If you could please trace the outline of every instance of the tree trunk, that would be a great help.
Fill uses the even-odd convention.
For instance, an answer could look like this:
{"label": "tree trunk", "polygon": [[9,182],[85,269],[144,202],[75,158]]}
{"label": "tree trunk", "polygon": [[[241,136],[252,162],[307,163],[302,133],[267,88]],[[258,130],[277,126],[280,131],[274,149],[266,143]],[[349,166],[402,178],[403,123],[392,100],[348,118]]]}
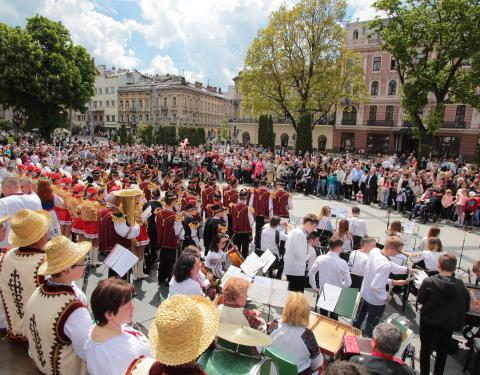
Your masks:
{"label": "tree trunk", "polygon": [[69,144],[73,143],[72,142],[72,132],[73,120],[72,113],[72,109],[70,106],[69,111],[69,133],[70,131],[69,138]]}

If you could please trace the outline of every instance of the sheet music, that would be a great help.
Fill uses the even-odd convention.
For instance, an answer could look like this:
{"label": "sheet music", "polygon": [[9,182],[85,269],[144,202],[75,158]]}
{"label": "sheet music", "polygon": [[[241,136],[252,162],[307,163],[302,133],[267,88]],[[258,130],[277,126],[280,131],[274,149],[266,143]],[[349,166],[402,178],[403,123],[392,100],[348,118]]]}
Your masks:
{"label": "sheet music", "polygon": [[152,213],[152,209],[150,205],[142,212],[142,222],[146,222],[147,221],[150,216],[151,218]]}
{"label": "sheet music", "polygon": [[339,218],[346,218],[348,214],[348,210],[346,207],[338,205],[334,205],[331,210],[331,214]]}
{"label": "sheet music", "polygon": [[222,288],[229,278],[234,277],[238,277],[246,280],[250,282],[252,281],[252,278],[247,275],[243,273],[241,269],[233,265],[230,265],[230,266],[227,270],[223,276],[221,280],[221,284]]}
{"label": "sheet music", "polygon": [[116,244],[110,253],[107,257],[104,262],[107,266],[113,270],[121,277],[122,277],[135,265],[138,260],[138,257],[134,255],[131,251],[124,247],[118,244]]}
{"label": "sheet music", "polygon": [[244,273],[253,278],[258,271],[264,266],[264,264],[261,258],[256,255],[255,253],[251,253],[240,266],[241,269]]}
{"label": "sheet music", "polygon": [[259,303],[265,304],[278,307],[284,307],[286,303],[290,291],[288,291],[288,282],[286,281],[278,280],[260,276],[255,276],[252,286],[249,288],[248,295],[251,299]]}
{"label": "sheet music", "polygon": [[410,221],[405,221],[403,224],[404,233],[409,234],[411,235],[415,233],[415,224],[414,222],[409,220]]}
{"label": "sheet music", "polygon": [[277,258],[275,256],[268,248],[262,255],[260,258],[264,264],[262,268],[262,272],[265,274]]}
{"label": "sheet music", "polygon": [[319,295],[317,303],[317,307],[333,312],[337,304],[341,294],[342,288],[326,283],[325,283],[322,288]]}
{"label": "sheet music", "polygon": [[426,272],[422,270],[418,270],[413,274],[414,278],[414,283],[417,288],[421,288],[420,287],[424,279],[428,278],[428,276]]}

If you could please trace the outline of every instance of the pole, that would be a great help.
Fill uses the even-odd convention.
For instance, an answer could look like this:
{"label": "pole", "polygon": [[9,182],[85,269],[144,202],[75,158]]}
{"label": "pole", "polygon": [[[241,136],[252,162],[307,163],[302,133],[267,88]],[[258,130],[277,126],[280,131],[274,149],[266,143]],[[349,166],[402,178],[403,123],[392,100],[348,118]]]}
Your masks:
{"label": "pole", "polygon": [[73,143],[72,142],[72,132],[73,120],[72,113],[72,109],[70,106],[69,111],[69,133],[70,131],[69,138],[69,144]]}

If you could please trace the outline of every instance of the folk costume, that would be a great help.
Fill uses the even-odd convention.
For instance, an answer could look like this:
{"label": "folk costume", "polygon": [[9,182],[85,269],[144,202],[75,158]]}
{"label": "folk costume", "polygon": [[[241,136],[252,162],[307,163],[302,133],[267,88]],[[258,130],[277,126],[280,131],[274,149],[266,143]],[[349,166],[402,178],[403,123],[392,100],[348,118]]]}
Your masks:
{"label": "folk costume", "polygon": [[30,247],[48,233],[51,220],[50,214],[44,210],[36,211],[22,209],[12,216],[10,223],[11,229],[9,236],[9,242],[14,248],[7,252],[0,262],[0,293],[4,309],[7,326],[7,333],[9,338],[26,343],[27,339],[24,335],[23,327],[24,327],[25,310],[28,300],[36,288],[44,282],[43,276],[39,275],[38,271],[44,260],[45,255],[42,249]]}
{"label": "folk costume", "polygon": [[289,210],[293,209],[292,199],[290,194],[287,191],[283,190],[284,184],[283,182],[277,182],[277,190],[271,194],[272,198],[272,210],[273,216],[278,216],[282,218],[289,218]]}
{"label": "folk costume", "polygon": [[224,213],[225,209],[220,205],[214,205],[210,207],[214,216],[211,217],[206,221],[204,229],[203,236],[205,251],[205,255],[207,255],[209,250],[209,246],[211,241],[216,234],[222,232],[226,232],[226,228],[227,224],[224,217],[217,216],[217,214]]}
{"label": "folk costume", "polygon": [[254,222],[253,214],[252,213],[253,209],[246,204],[247,192],[243,189],[239,195],[240,203],[231,203],[229,209],[232,220],[233,241],[241,252],[243,257],[246,258],[249,253],[249,244],[251,240],[252,230],[252,226]]}
{"label": "folk costume", "polygon": [[83,202],[83,199],[82,199],[85,188],[85,186],[77,183],[72,190],[72,196],[68,200],[66,205],[70,215],[72,224],[72,228],[71,231],[78,236],[83,236],[84,232],[84,228],[80,213],[80,209],[79,209]]}
{"label": "folk costume", "polygon": [[[28,302],[25,314],[25,325],[31,356],[39,370],[44,374],[54,374],[83,375],[87,374],[85,362],[84,346],[93,323],[86,305],[86,297],[73,283],[69,285],[55,282],[53,278],[48,280],[35,290]],[[41,275],[50,275],[59,274],[70,268],[83,259],[91,249],[91,243],[87,242],[75,243],[63,236],[57,236],[45,246],[46,261],[37,272]]]}
{"label": "folk costume", "polygon": [[[249,206],[254,209],[255,221],[255,245],[256,249],[260,249],[261,243],[260,239],[261,237],[261,231],[265,223],[265,218],[271,217],[272,209],[272,201],[271,192],[264,186],[260,186],[258,189],[254,189],[249,202]],[[266,184],[262,179],[261,184]]]}

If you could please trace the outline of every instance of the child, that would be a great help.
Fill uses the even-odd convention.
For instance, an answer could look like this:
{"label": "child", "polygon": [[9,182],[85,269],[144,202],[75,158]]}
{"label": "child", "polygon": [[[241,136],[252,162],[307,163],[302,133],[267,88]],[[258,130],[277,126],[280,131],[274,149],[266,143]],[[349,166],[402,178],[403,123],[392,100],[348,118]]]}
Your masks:
{"label": "child", "polygon": [[329,177],[328,178],[328,185],[327,200],[329,197],[334,200],[336,192],[335,189],[336,181],[336,177],[334,173],[330,173]]}
{"label": "child", "polygon": [[218,279],[222,278],[224,271],[224,265],[226,258],[223,250],[228,242],[228,236],[223,234],[216,234],[211,241],[209,246],[209,250],[205,260],[205,266],[212,271],[212,274]]}
{"label": "child", "polygon": [[442,210],[441,213],[442,219],[441,223],[444,224],[450,219],[451,214],[454,207],[454,198],[450,189],[447,189],[445,194],[442,198],[441,202],[442,206]]}
{"label": "child", "polygon": [[400,189],[402,190],[398,193],[396,198],[397,210],[398,213],[404,213],[404,207],[406,200],[406,196],[405,189]]}
{"label": "child", "polygon": [[472,220],[476,210],[477,210],[477,205],[476,194],[473,190],[469,192],[469,197],[466,201],[465,208],[465,225],[471,227],[472,225]]}
{"label": "child", "polygon": [[362,204],[363,204],[363,194],[361,190],[359,190],[356,195],[356,199],[357,203]]}
{"label": "child", "polygon": [[465,217],[464,214],[465,205],[468,198],[468,191],[465,189],[459,189],[456,194],[455,205],[457,219],[455,223],[456,226],[460,226],[464,224]]}

